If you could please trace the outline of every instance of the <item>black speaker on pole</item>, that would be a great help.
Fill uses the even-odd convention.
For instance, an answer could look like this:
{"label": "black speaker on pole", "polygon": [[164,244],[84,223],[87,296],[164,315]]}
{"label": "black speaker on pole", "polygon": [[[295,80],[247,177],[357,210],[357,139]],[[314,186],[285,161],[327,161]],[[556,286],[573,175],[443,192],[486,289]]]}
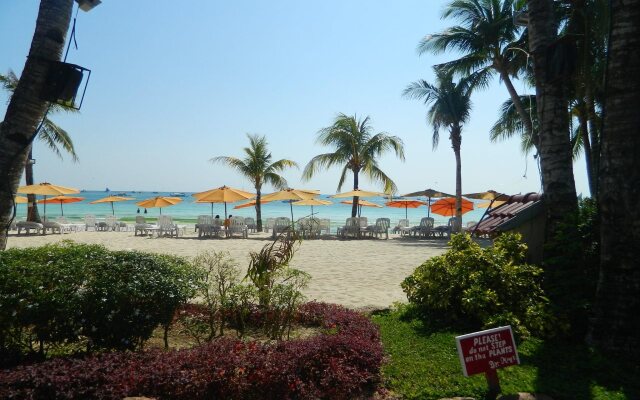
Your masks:
{"label": "black speaker on pole", "polygon": [[[75,103],[79,88],[83,80],[85,71],[88,71],[90,77],[90,70],[77,65],[61,62],[51,62],[49,72],[45,81],[42,93],[42,97],[44,100],[79,109],[82,103],[82,99],[77,107]],[[88,77],[85,86],[85,91],[88,83]]]}

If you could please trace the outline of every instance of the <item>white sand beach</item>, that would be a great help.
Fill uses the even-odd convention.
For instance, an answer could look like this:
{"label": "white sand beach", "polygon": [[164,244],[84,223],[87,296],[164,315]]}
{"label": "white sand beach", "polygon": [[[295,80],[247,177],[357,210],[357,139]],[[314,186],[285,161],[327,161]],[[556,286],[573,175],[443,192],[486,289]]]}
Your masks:
{"label": "white sand beach", "polygon": [[[351,240],[339,240],[332,238],[302,241],[291,265],[310,274],[313,278],[305,292],[309,300],[332,302],[355,308],[385,308],[398,301],[405,302],[406,298],[400,287],[401,281],[426,259],[443,253],[446,248],[446,240],[420,240],[393,237],[389,240],[373,239]],[[267,233],[250,234],[249,239],[198,239],[191,231],[187,235],[177,238],[155,238],[135,236],[133,232],[86,232],[25,236],[9,235],[8,248],[21,248],[68,240],[83,243],[101,244],[113,250],[135,250],[191,257],[205,250],[227,251],[240,265],[243,270],[248,266],[248,252],[260,250],[271,239]]]}

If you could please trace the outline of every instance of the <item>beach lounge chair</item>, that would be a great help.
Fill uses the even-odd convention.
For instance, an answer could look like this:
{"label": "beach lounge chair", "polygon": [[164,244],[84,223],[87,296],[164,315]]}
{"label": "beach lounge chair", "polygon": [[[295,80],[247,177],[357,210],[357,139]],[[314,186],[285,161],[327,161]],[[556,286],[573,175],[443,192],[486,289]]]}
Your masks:
{"label": "beach lounge chair", "polygon": [[244,219],[244,222],[247,227],[248,231],[255,232],[257,231],[257,226],[253,217],[248,217]]}
{"label": "beach lounge chair", "polygon": [[70,223],[64,216],[60,216],[56,218],[55,222],[56,222],[62,225],[64,230],[76,232],[84,228],[84,224]]}
{"label": "beach lounge chair", "polygon": [[434,219],[430,217],[423,217],[419,225],[411,228],[411,232],[414,236],[418,236],[422,237],[427,238],[433,235]]}
{"label": "beach lounge chair", "polygon": [[[104,230],[107,231],[114,231],[119,228],[119,222],[118,222],[116,217],[112,215],[111,216],[107,216],[106,215],[104,224],[105,224]],[[100,227],[100,222],[99,224],[99,229]]]}
{"label": "beach lounge chair", "polygon": [[275,219],[274,224],[272,231],[272,237],[275,239],[280,233],[285,232],[290,232],[291,230],[291,222],[289,218],[285,217],[279,217]]}
{"label": "beach lounge chair", "polygon": [[51,231],[51,233],[55,233],[62,234],[63,232],[63,227],[61,224],[54,221],[44,221],[43,224],[43,230],[45,234],[47,231]]}
{"label": "beach lounge chair", "polygon": [[248,231],[247,226],[243,217],[232,217],[231,222],[228,228],[227,233],[227,237],[231,237],[236,234],[240,235],[244,238],[248,238]]}
{"label": "beach lounge chair", "polygon": [[339,237],[345,238],[352,237],[357,238],[360,234],[360,224],[358,218],[354,217],[350,217],[352,218],[347,218],[344,227],[339,227],[337,233]]}
{"label": "beach lounge chair", "polygon": [[145,217],[141,216],[136,216],[136,222],[134,228],[134,236],[137,236],[138,232],[142,235],[152,234],[159,231],[159,226],[147,223]]}
{"label": "beach lounge chair", "polygon": [[172,217],[167,215],[160,215],[158,219],[158,236],[167,236],[174,237],[172,236],[178,237],[179,232],[179,228],[173,221]]}
{"label": "beach lounge chair", "polygon": [[267,232],[268,233],[271,228],[272,230],[275,224],[275,218],[267,218],[264,226],[265,232]]}
{"label": "beach lounge chair", "polygon": [[330,235],[331,224],[330,219],[320,219],[320,225],[319,230],[320,228],[320,234],[324,233],[328,235],[329,233]]}
{"label": "beach lounge chair", "polygon": [[397,225],[393,228],[392,233],[395,233],[406,234],[408,230],[409,226],[409,220],[407,219],[400,219]]}
{"label": "beach lounge chair", "polygon": [[386,218],[377,218],[375,225],[370,226],[368,230],[370,236],[381,237],[385,234],[385,239],[389,238],[390,219]]}
{"label": "beach lounge chair", "polygon": [[464,227],[461,229],[465,232],[469,232],[473,231],[473,230],[477,224],[477,221],[468,221]]}
{"label": "beach lounge chair", "polygon": [[446,225],[442,225],[438,226],[433,229],[434,235],[434,236],[443,237],[450,237],[452,231],[453,225],[456,219],[457,218],[453,217],[448,219],[448,221]]}
{"label": "beach lounge chair", "polygon": [[19,236],[24,229],[26,235],[33,233],[37,234],[38,233],[44,233],[44,228],[43,224],[35,222],[27,221],[20,221],[16,223],[17,233]]}
{"label": "beach lounge chair", "polygon": [[85,223],[85,231],[87,231],[90,229],[97,230],[97,224],[96,217],[93,215],[85,215],[84,219]]}
{"label": "beach lounge chair", "polygon": [[209,215],[200,215],[198,217],[195,229],[198,233],[198,237],[209,236],[213,233],[213,217]]}
{"label": "beach lounge chair", "polygon": [[357,218],[359,226],[358,237],[359,238],[361,238],[365,236],[365,235],[369,230],[368,220],[367,217],[359,217]]}

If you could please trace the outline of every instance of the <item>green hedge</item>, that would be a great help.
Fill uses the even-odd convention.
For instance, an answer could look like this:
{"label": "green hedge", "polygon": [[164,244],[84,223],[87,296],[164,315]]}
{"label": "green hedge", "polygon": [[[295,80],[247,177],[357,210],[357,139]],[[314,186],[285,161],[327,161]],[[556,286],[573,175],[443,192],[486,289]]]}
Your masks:
{"label": "green hedge", "polygon": [[453,235],[450,242],[451,248],[443,255],[431,258],[420,266],[402,282],[402,287],[411,303],[426,317],[447,323],[462,324],[472,328],[486,328],[509,324],[522,336],[533,334],[541,335],[549,333],[549,327],[554,320],[548,310],[548,301],[541,287],[543,269],[524,263],[526,248],[518,234],[504,234],[495,240],[494,245],[483,249],[466,234]]}
{"label": "green hedge", "polygon": [[36,352],[42,355],[53,345],[85,341],[90,345],[103,348],[133,349],[143,343],[157,326],[169,323],[176,308],[193,296],[198,274],[188,262],[181,258],[133,251],[110,251],[101,246],[65,242],[36,248],[13,249],[0,253],[0,357]]}

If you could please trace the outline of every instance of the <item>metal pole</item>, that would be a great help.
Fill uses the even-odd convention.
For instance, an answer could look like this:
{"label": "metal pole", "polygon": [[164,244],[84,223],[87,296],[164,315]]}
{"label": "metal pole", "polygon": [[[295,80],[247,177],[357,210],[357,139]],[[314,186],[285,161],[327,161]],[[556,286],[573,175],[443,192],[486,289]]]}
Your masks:
{"label": "metal pole", "polygon": [[64,216],[63,210],[63,206],[62,203],[63,205],[62,201],[60,201],[61,211],[61,215]]}

